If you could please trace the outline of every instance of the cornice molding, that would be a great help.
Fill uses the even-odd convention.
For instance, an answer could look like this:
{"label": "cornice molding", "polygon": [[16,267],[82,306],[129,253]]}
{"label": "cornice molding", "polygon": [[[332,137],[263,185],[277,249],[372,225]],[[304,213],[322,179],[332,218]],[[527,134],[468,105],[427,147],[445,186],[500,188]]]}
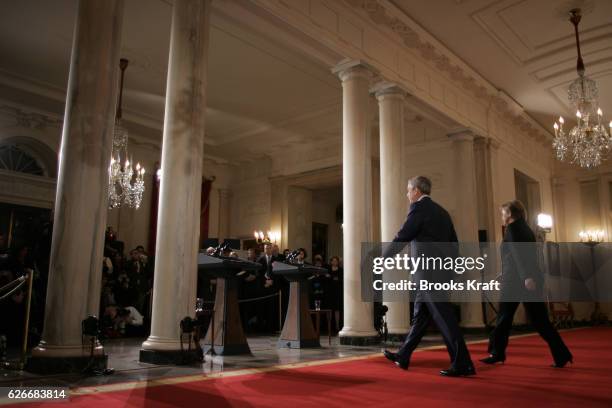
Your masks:
{"label": "cornice molding", "polygon": [[52,127],[61,129],[63,121],[53,115],[44,113],[33,109],[29,109],[14,105],[8,102],[3,104],[0,100],[0,112],[15,119],[15,125],[21,127],[38,130],[44,130],[48,127]]}
{"label": "cornice molding", "polygon": [[442,44],[436,40],[401,10],[387,0],[344,0],[352,6],[359,8],[375,23],[389,29],[399,37],[404,45],[416,52],[451,80],[459,85],[473,96],[484,101],[486,105],[506,117],[522,131],[540,142],[546,142],[552,139],[552,134],[539,124],[524,111],[522,107],[518,104],[502,90],[499,90],[461,60]]}

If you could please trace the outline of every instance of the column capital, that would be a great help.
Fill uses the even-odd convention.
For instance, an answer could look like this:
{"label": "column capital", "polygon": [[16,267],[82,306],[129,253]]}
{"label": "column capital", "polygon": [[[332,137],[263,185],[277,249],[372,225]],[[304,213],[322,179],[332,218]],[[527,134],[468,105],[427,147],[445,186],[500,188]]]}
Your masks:
{"label": "column capital", "polygon": [[342,82],[356,77],[360,77],[365,79],[370,80],[377,71],[377,70],[367,63],[361,60],[347,60],[342,61],[334,67],[332,69],[332,73],[338,75]]}
{"label": "column capital", "polygon": [[[474,144],[480,146],[485,147],[489,149],[497,150],[500,147],[501,143],[499,140],[492,137],[482,136],[478,135],[474,135]],[[450,133],[449,136],[451,136]]]}
{"label": "column capital", "polygon": [[451,131],[446,135],[452,140],[455,141],[473,141],[475,137],[475,135],[471,128],[459,128]]}
{"label": "column capital", "polygon": [[374,94],[378,101],[381,101],[387,99],[398,99],[403,101],[408,93],[401,87],[395,83],[384,81],[380,81],[370,88],[370,93]]}
{"label": "column capital", "polygon": [[493,149],[497,149],[500,147],[501,143],[499,140],[492,137],[487,139],[489,147]]}

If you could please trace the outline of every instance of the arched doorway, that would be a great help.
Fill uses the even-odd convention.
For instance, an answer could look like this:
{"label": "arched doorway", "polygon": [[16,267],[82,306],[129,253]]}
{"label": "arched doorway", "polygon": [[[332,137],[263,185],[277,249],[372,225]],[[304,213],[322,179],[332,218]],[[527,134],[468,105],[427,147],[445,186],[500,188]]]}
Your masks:
{"label": "arched doorway", "polygon": [[53,205],[55,193],[57,166],[56,154],[46,145],[32,138],[19,136],[2,139],[0,143],[0,232],[4,242],[0,242],[0,248],[16,250],[20,247],[27,246],[33,250],[40,246],[41,235],[51,221],[51,209]]}

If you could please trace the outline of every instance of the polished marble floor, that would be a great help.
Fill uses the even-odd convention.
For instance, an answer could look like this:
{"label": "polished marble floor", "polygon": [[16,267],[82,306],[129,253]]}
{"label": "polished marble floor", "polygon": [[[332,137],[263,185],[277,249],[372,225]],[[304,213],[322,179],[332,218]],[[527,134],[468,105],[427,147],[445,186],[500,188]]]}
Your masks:
{"label": "polished marble floor", "polygon": [[[76,374],[69,375],[65,374],[42,376],[25,372],[0,368],[0,387],[17,386],[38,386],[43,385],[66,386],[71,388],[137,381],[143,381],[201,374],[209,374],[249,368],[260,368],[319,360],[325,360],[367,355],[379,353],[386,347],[382,345],[361,347],[340,345],[337,337],[333,337],[329,346],[327,336],[321,336],[321,348],[313,349],[280,349],[276,348],[277,336],[258,336],[247,338],[253,355],[247,356],[206,356],[204,362],[187,366],[155,365],[138,362],[140,346],[143,340],[134,338],[110,340],[105,343],[105,349],[109,357],[109,366],[115,370],[112,375],[89,376]],[[440,335],[428,335],[423,340],[421,347],[443,344]],[[466,337],[466,341],[483,339],[483,335],[472,335]],[[397,344],[387,344],[389,348],[397,347]]]}

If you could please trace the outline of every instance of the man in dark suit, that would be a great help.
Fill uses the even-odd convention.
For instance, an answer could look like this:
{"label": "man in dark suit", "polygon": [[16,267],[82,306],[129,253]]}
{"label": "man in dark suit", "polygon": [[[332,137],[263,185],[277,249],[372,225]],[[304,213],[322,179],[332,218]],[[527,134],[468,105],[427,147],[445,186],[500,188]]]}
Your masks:
{"label": "man in dark suit", "polygon": [[[258,296],[264,297],[272,295],[280,289],[272,274],[272,263],[278,259],[273,254],[273,248],[271,243],[265,243],[262,255],[258,258],[257,262],[261,264],[262,268],[257,280],[258,290]],[[273,297],[256,301],[255,307],[257,311],[258,319],[261,319],[260,329],[267,333],[277,330],[279,330],[278,323],[278,299]],[[281,276],[276,278],[280,280]]]}
{"label": "man in dark suit", "polygon": [[519,200],[504,203],[501,208],[502,220],[505,230],[501,251],[502,265],[501,290],[501,300],[495,328],[490,335],[489,344],[489,350],[490,356],[480,360],[485,363],[492,364],[505,361],[508,341],[514,315],[519,305],[518,300],[522,300],[524,307],[531,322],[541,336],[548,344],[554,360],[554,367],[561,368],[573,360],[572,355],[557,331],[550,322],[544,300],[543,288],[544,278],[538,264],[536,242],[535,235],[525,220],[525,208]]}
{"label": "man in dark suit", "polygon": [[257,260],[262,266],[262,270],[263,276],[266,280],[270,280],[272,276],[272,262],[278,259],[273,255],[272,250],[272,244],[267,243],[264,244],[264,248],[263,252]]}
{"label": "man in dark suit", "polygon": [[[440,331],[446,344],[451,360],[451,368],[440,371],[440,375],[453,377],[475,375],[475,370],[451,305],[443,294],[424,291],[418,291],[414,300],[414,315],[411,328],[403,344],[396,354],[389,351],[384,352],[385,357],[403,369],[408,368],[412,352],[416,349],[432,319]],[[411,243],[411,256],[419,256],[422,252],[429,256],[445,256],[450,248],[456,248],[457,236],[450,216],[446,210],[432,200],[429,195],[431,191],[431,182],[427,177],[419,176],[409,180],[407,188],[407,195],[411,204],[406,221],[392,242]],[[429,275],[424,271],[417,271],[415,277],[423,279],[441,281],[449,281],[452,272],[435,271],[427,271]],[[386,251],[385,256],[391,256],[390,251]],[[435,242],[448,244],[433,245]]]}

